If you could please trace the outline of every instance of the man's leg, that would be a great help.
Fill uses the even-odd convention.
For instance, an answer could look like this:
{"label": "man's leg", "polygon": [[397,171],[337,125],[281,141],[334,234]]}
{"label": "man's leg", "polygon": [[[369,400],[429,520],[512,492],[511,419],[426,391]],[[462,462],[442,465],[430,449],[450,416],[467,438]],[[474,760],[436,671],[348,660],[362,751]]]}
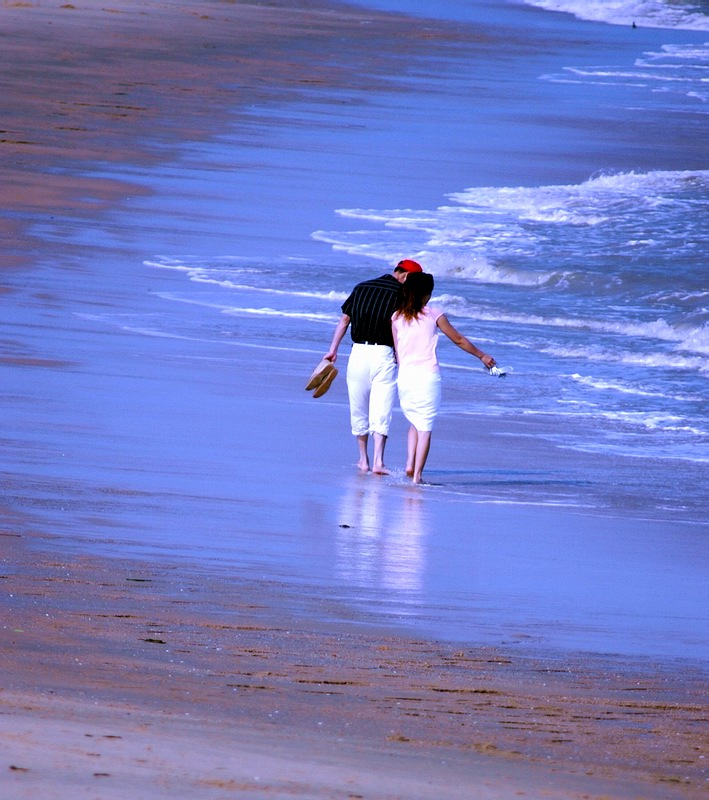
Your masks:
{"label": "man's leg", "polygon": [[389,474],[384,464],[384,454],[396,396],[396,366],[391,348],[386,348],[378,353],[379,362],[374,372],[369,407],[369,424],[374,440],[374,453],[372,469],[376,474]]}
{"label": "man's leg", "polygon": [[368,434],[358,435],[357,438],[359,452],[358,467],[361,471],[369,471],[369,460],[367,447],[368,445]]}
{"label": "man's leg", "polygon": [[368,471],[370,467],[368,453],[370,388],[370,375],[366,352],[362,350],[361,346],[353,345],[347,368],[347,380],[352,434],[357,437],[358,449],[358,468],[363,471]]}
{"label": "man's leg", "polygon": [[373,465],[372,470],[375,474],[388,475],[389,472],[384,465],[384,452],[387,440],[388,437],[375,432],[373,435],[374,442]]}

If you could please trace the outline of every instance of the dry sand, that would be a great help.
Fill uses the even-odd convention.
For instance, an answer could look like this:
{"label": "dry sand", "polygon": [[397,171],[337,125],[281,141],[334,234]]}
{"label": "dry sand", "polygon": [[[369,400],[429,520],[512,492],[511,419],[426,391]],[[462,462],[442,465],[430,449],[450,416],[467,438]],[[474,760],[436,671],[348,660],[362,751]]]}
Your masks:
{"label": "dry sand", "polygon": [[[291,611],[277,583],[227,579],[194,562],[160,563],[79,555],[58,532],[44,530],[9,504],[0,508],[3,604],[0,709],[0,795],[9,798],[227,797],[438,798],[581,797],[643,798],[698,797],[702,794],[706,717],[703,673],[608,657],[556,659],[518,655],[513,649],[453,647]],[[373,33],[365,17],[313,4],[173,3],[68,4],[6,3],[2,4],[2,183],[6,187],[3,267],[28,269],[52,247],[32,233],[32,224],[57,214],[88,220],[129,191],[121,182],[77,176],[83,162],[154,163],[172,142],[208,136],[239,92],[292,91],[301,83],[358,81],[365,70],[334,72],[328,57],[334,32],[356,39],[364,25],[368,39],[359,66],[377,70],[371,36],[387,41],[396,29],[398,48],[414,47],[433,33],[381,16]],[[27,346],[19,327],[6,331],[5,366],[57,373],[66,367]],[[232,87],[237,60],[241,90]],[[1,301],[12,304],[13,292],[5,291]]]}

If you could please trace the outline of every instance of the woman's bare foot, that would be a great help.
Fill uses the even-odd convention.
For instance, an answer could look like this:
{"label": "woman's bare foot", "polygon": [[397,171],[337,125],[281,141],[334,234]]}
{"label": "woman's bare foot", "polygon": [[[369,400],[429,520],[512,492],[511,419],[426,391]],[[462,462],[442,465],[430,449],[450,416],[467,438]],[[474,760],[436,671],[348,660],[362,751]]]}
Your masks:
{"label": "woman's bare foot", "polygon": [[377,465],[372,469],[373,474],[382,475],[389,475],[390,471],[382,464],[381,465]]}

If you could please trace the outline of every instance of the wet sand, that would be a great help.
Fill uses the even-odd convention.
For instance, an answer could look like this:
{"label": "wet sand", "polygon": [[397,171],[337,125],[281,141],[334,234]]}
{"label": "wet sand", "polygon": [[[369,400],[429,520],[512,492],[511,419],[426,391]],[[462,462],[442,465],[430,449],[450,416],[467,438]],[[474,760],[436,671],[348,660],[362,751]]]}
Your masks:
{"label": "wet sand", "polygon": [[[135,288],[131,274],[96,283],[82,274],[91,245],[44,235],[45,225],[91,228],[95,219],[149,184],[150,169],[182,142],[212,135],[227,116],[226,105],[285,94],[314,81],[336,88],[373,79],[396,31],[397,53],[455,35],[454,29],[425,30],[396,18],[369,18],[309,3],[297,6],[167,3],[154,6],[4,3],[2,181],[12,190],[4,224],[2,368],[9,374],[3,397],[6,417],[0,510],[0,576],[5,610],[0,636],[1,790],[14,797],[284,797],[444,798],[573,797],[656,798],[700,796],[704,771],[705,675],[698,662],[521,650],[515,644],[471,647],[428,641],[347,613],[312,587],[292,588],[286,563],[282,583],[256,569],[224,570],[207,554],[210,536],[230,516],[254,525],[248,502],[239,507],[229,487],[230,474],[241,475],[255,506],[273,496],[272,519],[297,540],[318,522],[320,512],[293,513],[297,487],[314,476],[293,453],[273,467],[288,431],[289,391],[301,391],[306,355],[280,373],[271,400],[269,434],[261,454],[243,446],[264,380],[274,380],[274,363],[233,358],[205,370],[202,352],[171,349],[156,339],[131,337],[75,315],[77,306],[117,308]],[[334,465],[351,457],[339,385],[319,419],[321,466],[313,491],[327,497]],[[140,185],[82,174],[82,164],[132,165],[146,178]],[[47,283],[41,267],[53,258],[79,266],[78,284]],[[179,523],[204,526],[204,551],[169,544]],[[117,262],[141,252],[128,230],[99,246]],[[343,36],[359,69],[338,69],[331,52]],[[153,400],[159,382],[185,395],[162,410]],[[245,421],[227,435],[219,424],[237,405]],[[194,398],[214,416],[194,421],[189,412]],[[273,495],[274,473],[285,491]],[[445,447],[435,457],[448,464]]]}
{"label": "wet sand", "polygon": [[49,554],[37,538],[5,536],[6,624],[2,628],[0,715],[6,773],[0,772],[0,783],[16,797],[63,797],[76,790],[79,796],[117,797],[134,785],[142,797],[220,796],[227,789],[242,796],[415,798],[442,797],[697,797],[701,794],[705,691],[701,670],[685,668],[680,675],[650,663],[610,657],[531,658],[508,648],[460,648],[375,629],[291,614],[277,583],[221,578],[186,565]]}

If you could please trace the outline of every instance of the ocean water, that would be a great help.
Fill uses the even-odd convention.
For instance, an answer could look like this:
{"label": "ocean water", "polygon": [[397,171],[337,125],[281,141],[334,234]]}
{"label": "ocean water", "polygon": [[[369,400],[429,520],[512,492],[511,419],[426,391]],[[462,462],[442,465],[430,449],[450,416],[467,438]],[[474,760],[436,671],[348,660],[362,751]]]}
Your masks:
{"label": "ocean water", "polygon": [[[474,187],[449,195],[449,203],[428,211],[342,209],[345,218],[378,224],[376,231],[316,232],[317,237],[353,254],[367,253],[391,262],[397,252],[412,252],[438,279],[443,292],[433,296],[461,329],[472,331],[511,373],[510,383],[525,389],[518,394],[512,390],[510,413],[549,415],[565,419],[566,446],[670,459],[706,461],[709,429],[706,416],[709,340],[706,244],[709,231],[709,171],[657,172],[598,175],[581,184],[531,187]],[[485,412],[506,413],[498,407]],[[532,375],[536,391],[529,392]]]}
{"label": "ocean water", "polygon": [[589,20],[618,25],[639,25],[664,29],[681,29],[707,31],[707,17],[708,5],[705,1],[693,2],[667,2],[667,0],[600,0],[596,3],[591,0],[525,0],[530,5],[548,10],[569,13],[583,20]]}
{"label": "ocean water", "polygon": [[[32,233],[54,243],[51,262],[17,279],[32,296],[63,299],[64,304],[8,307],[5,323],[22,332],[26,348],[68,365],[58,370],[15,370],[9,384],[3,485],[9,507],[44,522],[62,546],[189,561],[288,588],[295,607],[309,594],[315,613],[389,623],[452,641],[552,645],[613,653],[698,657],[706,654],[705,538],[707,501],[709,341],[709,188],[706,8],[681,3],[566,3],[564,8],[494,0],[370,0],[367,6],[423,18],[419,26],[445,32],[394,61],[371,89],[302,85],[292,98],[262,86],[257,104],[233,109],[233,124],[207,142],[188,142],[146,175],[145,165],[98,164],[93,175],[146,185],[114,210],[97,213],[95,226],[65,218],[37,220]],[[435,300],[458,328],[510,370],[498,380],[447,341],[440,342],[445,396],[427,474],[434,486],[412,489],[400,470],[405,426],[400,418],[388,449],[395,474],[382,480],[357,475],[342,383],[317,406],[302,392],[303,378],[328,347],[343,301],[356,281],[388,271],[402,256],[417,258],[436,278]],[[271,398],[255,380],[243,386],[238,366],[245,353],[257,376],[278,375]],[[475,435],[483,423],[497,446],[483,451]]]}
{"label": "ocean water", "polygon": [[[440,347],[448,388],[443,414],[528,420],[527,430],[565,450],[631,460],[680,476],[681,490],[673,497],[657,497],[655,506],[692,522],[704,520],[706,484],[697,478],[709,460],[709,272],[707,264],[709,233],[709,68],[708,17],[700,5],[656,2],[628,3],[536,2],[525,5],[502,3],[380,3],[374,7],[451,19],[487,36],[487,43],[471,45],[469,64],[455,49],[456,71],[448,74],[442,57],[395,78],[402,94],[384,98],[373,91],[364,107],[328,108],[327,125],[343,132],[361,122],[361,130],[334,137],[318,121],[323,109],[291,108],[296,121],[283,122],[274,108],[257,110],[258,121],[271,117],[276,133],[259,144],[277,160],[287,134],[304,186],[299,192],[285,163],[272,180],[271,206],[282,238],[267,244],[244,238],[240,247],[186,255],[178,251],[145,257],[145,269],[175,271],[184,275],[184,289],[160,292],[166,331],[300,351],[316,355],[325,351],[341,304],[354,282],[389,270],[402,256],[417,258],[437,279],[433,302],[443,306],[452,322],[509,370],[502,390],[481,381],[481,366],[451,345]],[[224,139],[237,152],[247,151],[242,129]],[[226,150],[218,148],[215,155],[201,149],[198,158],[223,163]],[[413,134],[402,143],[394,131],[403,126]],[[235,199],[247,206],[249,185]],[[367,203],[343,206],[342,196]]]}

